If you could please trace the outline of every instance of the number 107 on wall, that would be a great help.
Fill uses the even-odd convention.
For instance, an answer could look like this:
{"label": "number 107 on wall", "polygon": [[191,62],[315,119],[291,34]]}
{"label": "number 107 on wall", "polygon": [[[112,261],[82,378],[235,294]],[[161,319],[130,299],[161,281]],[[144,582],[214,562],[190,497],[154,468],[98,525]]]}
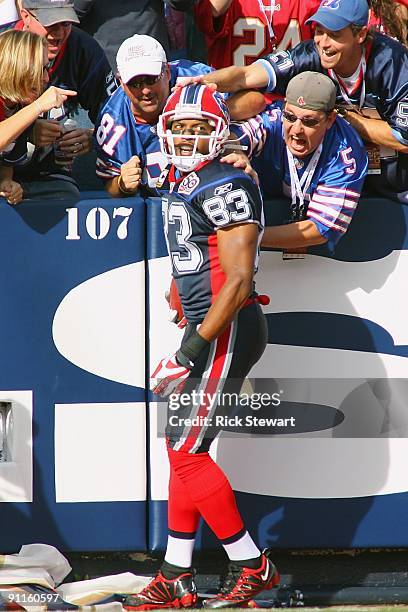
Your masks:
{"label": "number 107 on wall", "polygon": [[[101,240],[107,237],[110,232],[115,232],[118,239],[122,240],[128,238],[128,222],[134,208],[120,207],[115,207],[112,211],[112,219],[108,212],[103,208],[99,207],[94,207],[86,213],[85,222],[85,229],[86,235],[95,240]],[[79,208],[74,207],[66,209],[67,215],[67,229],[66,240],[81,240],[80,229],[80,215],[85,213]]]}

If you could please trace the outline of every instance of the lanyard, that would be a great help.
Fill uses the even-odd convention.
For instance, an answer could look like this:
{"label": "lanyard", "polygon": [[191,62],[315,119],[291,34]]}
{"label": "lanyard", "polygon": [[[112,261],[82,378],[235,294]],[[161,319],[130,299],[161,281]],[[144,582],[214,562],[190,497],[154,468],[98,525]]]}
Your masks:
{"label": "lanyard", "polygon": [[[272,24],[273,15],[275,10],[275,1],[277,0],[270,0],[270,8],[264,6],[266,5],[263,4],[263,0],[258,0],[259,9],[264,16],[266,21],[269,33],[270,38],[271,42],[275,37]],[[270,12],[270,18],[267,17],[266,10],[267,8]]]}
{"label": "lanyard", "polygon": [[[305,196],[309,188],[322,152],[323,144],[321,143],[314,153],[303,173],[303,174],[300,180],[299,178],[293,155],[287,146],[286,148],[288,160],[291,184],[291,194],[292,200],[291,204],[292,220],[296,220],[298,210],[299,221],[304,218],[304,202]],[[299,201],[299,207],[297,211],[297,198]]]}
{"label": "lanyard", "polygon": [[[359,70],[359,75],[356,84],[356,90],[361,82],[361,92],[360,97],[359,108],[361,109],[364,105],[366,90],[365,78],[366,70],[366,58],[364,53],[360,61]],[[341,78],[337,76],[333,69],[328,70],[329,75],[339,86],[341,94],[346,103],[352,106],[355,106],[351,101],[345,85]]]}

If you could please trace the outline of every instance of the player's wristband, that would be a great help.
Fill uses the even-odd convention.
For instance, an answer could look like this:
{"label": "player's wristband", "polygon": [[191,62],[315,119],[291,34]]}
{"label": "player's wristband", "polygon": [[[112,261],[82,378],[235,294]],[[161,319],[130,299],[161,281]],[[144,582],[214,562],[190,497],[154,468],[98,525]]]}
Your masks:
{"label": "player's wristband", "polygon": [[197,359],[202,351],[209,346],[210,342],[205,339],[195,330],[188,338],[187,340],[182,342],[180,349],[176,352],[176,358],[179,364],[187,368],[192,369]]}
{"label": "player's wristband", "polygon": [[136,193],[137,189],[136,187],[136,190],[130,190],[125,187],[122,182],[122,177],[123,176],[119,175],[118,182],[118,187],[120,192],[125,195],[128,196],[134,195]]}

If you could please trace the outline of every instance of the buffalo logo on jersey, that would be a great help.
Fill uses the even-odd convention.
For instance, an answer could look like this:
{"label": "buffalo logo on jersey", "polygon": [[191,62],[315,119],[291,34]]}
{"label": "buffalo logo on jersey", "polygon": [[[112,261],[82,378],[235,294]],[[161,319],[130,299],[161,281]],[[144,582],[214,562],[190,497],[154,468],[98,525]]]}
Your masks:
{"label": "buffalo logo on jersey", "polygon": [[[202,84],[194,84],[179,88],[169,97],[158,122],[157,131],[162,152],[175,167],[182,171],[187,172],[194,170],[200,163],[216,158],[229,136],[229,126],[230,118],[228,109],[222,96],[217,92]],[[213,128],[209,134],[192,133],[188,134],[184,130],[178,134],[172,133],[172,124],[177,121],[194,119],[205,121]],[[191,141],[193,145],[189,155],[181,155],[176,153],[175,138],[180,139],[180,133],[183,140]],[[208,153],[198,152],[199,139],[206,139],[208,143]]]}

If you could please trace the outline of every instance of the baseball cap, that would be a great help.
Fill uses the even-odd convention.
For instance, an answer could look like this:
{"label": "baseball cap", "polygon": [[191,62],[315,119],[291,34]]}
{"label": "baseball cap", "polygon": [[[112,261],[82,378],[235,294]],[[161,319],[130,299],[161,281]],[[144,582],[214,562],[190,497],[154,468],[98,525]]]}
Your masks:
{"label": "baseball cap", "polygon": [[336,32],[352,24],[363,26],[367,25],[368,19],[368,5],[366,0],[323,0],[315,14],[310,17],[305,23],[309,23],[315,21],[332,32]]}
{"label": "baseball cap", "polygon": [[160,74],[162,70],[162,65],[167,62],[166,54],[161,44],[155,39],[147,35],[138,35],[136,34],[124,41],[118,50],[116,58],[118,71],[123,82],[128,83],[133,77],[141,75],[152,75],[156,76]]}
{"label": "baseball cap", "polygon": [[309,18],[305,23],[316,22],[331,31],[337,31],[353,24],[361,26],[367,26],[369,14],[369,8],[366,0],[323,0],[320,5],[316,13]]}
{"label": "baseball cap", "polygon": [[79,19],[74,9],[74,4],[73,0],[23,0],[23,8],[34,12],[35,16],[42,25],[46,27],[58,23],[65,21],[68,21],[79,24]]}
{"label": "baseball cap", "polygon": [[286,94],[286,102],[304,109],[328,112],[333,111],[336,101],[336,87],[333,81],[327,76],[318,72],[306,71],[297,75],[291,79],[287,87]]}

